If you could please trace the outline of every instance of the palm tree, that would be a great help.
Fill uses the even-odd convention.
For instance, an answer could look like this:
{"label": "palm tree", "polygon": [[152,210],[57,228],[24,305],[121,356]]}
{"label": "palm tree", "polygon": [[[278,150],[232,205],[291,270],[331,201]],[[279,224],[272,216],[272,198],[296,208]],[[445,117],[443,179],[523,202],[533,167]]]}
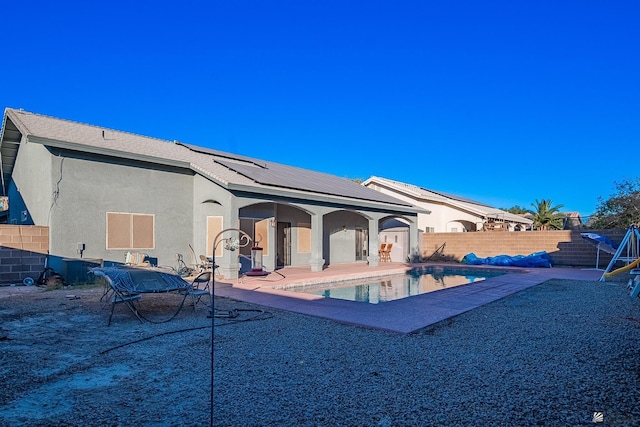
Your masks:
{"label": "palm tree", "polygon": [[562,205],[552,206],[552,200],[547,200],[543,199],[539,202],[536,198],[536,202],[531,204],[536,209],[533,216],[534,226],[536,230],[556,230],[563,229],[565,214],[557,212],[564,206]]}

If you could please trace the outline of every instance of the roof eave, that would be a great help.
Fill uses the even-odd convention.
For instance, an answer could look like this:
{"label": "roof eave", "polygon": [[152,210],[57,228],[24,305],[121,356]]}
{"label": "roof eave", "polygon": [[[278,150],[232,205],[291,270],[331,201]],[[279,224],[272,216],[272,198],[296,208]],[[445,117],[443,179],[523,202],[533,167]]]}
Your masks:
{"label": "roof eave", "polygon": [[300,192],[292,190],[264,187],[257,187],[240,184],[228,183],[225,187],[230,191],[239,191],[261,195],[269,195],[283,197],[288,197],[301,198],[312,201],[328,203],[338,203],[348,205],[352,205],[357,208],[363,208],[392,211],[398,213],[410,213],[414,214],[423,213],[430,213],[430,211],[415,206],[397,205],[389,204],[368,200],[351,198],[307,192]]}
{"label": "roof eave", "polygon": [[[414,197],[417,201],[422,200],[427,201],[440,202],[485,218],[498,218],[499,214],[490,213],[469,203],[461,202],[451,198],[443,196],[426,189],[421,189],[428,193],[419,193],[410,189],[410,188],[399,185],[395,182],[380,177],[372,176],[362,183],[365,185],[375,183],[387,186],[409,197]],[[506,221],[513,222],[517,222],[531,225],[534,222],[524,218],[521,220],[516,220],[515,218],[511,218]]]}
{"label": "roof eave", "polygon": [[396,182],[385,179],[380,177],[372,176],[366,180],[361,184],[366,187],[368,184],[373,183],[389,187],[403,194],[416,198],[416,199],[420,197],[420,193],[411,189],[406,186],[401,186]]}
{"label": "roof eave", "polygon": [[53,147],[95,154],[144,162],[191,169],[191,164],[188,162],[134,153],[111,149],[103,147],[98,147],[89,145],[51,139],[32,135],[27,135],[27,142],[40,144]]}

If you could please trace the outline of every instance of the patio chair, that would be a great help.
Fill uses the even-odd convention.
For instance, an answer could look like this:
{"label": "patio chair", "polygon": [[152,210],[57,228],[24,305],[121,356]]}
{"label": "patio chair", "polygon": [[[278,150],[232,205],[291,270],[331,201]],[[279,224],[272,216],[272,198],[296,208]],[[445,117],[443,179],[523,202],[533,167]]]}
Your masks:
{"label": "patio chair", "polygon": [[204,255],[200,255],[199,257],[201,262],[200,267],[202,270],[203,271],[209,270],[212,269],[212,261],[211,261]]}
{"label": "patio chair", "polygon": [[186,290],[181,292],[185,295],[191,297],[194,305],[194,311],[197,312],[197,305],[201,299],[205,295],[209,297],[209,303],[211,303],[211,296],[209,284],[211,282],[212,274],[212,270],[207,270],[197,275],[192,281],[190,286]]}
{"label": "patio chair", "polygon": [[383,261],[384,253],[386,249],[386,244],[383,243],[382,245],[381,243],[378,254],[381,261]]}
{"label": "patio chair", "polygon": [[176,256],[178,265],[176,270],[178,274],[182,277],[187,277],[192,275],[195,271],[193,268],[187,266],[185,262],[184,261],[183,255],[177,252]]}
{"label": "patio chair", "polygon": [[381,259],[385,262],[391,262],[391,252],[393,244],[392,243],[388,243],[383,253],[383,257]]}
{"label": "patio chair", "polygon": [[148,255],[143,253],[137,252],[127,252],[125,255],[125,265],[132,266],[143,267],[147,267],[151,266],[150,262],[147,259]]}
{"label": "patio chair", "polygon": [[190,254],[191,264],[190,263],[191,268],[193,268],[195,272],[202,272],[203,268],[202,264],[198,262],[195,253],[191,244],[188,244],[190,250]]}

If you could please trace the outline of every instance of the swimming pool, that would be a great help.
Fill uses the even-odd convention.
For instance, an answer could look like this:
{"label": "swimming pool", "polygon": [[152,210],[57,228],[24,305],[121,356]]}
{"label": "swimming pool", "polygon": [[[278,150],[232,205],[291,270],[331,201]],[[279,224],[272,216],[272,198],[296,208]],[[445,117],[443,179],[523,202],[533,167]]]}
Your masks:
{"label": "swimming pool", "polygon": [[291,291],[323,296],[323,297],[375,304],[386,302],[476,282],[506,274],[506,271],[481,269],[474,268],[470,269],[442,267],[430,267],[422,269],[414,270],[406,274],[392,276],[374,281],[350,281],[331,284],[311,285],[287,288],[287,291]]}

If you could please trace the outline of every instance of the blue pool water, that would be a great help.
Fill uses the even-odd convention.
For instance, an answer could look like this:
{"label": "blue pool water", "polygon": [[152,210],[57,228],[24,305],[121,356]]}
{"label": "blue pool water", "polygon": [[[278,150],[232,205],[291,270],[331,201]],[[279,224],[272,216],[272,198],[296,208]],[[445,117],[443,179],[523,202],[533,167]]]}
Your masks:
{"label": "blue pool water", "polygon": [[370,281],[344,282],[328,285],[309,286],[290,288],[286,290],[322,296],[328,298],[340,299],[375,304],[399,299],[471,283],[506,274],[505,271],[440,267],[429,267],[406,274]]}

